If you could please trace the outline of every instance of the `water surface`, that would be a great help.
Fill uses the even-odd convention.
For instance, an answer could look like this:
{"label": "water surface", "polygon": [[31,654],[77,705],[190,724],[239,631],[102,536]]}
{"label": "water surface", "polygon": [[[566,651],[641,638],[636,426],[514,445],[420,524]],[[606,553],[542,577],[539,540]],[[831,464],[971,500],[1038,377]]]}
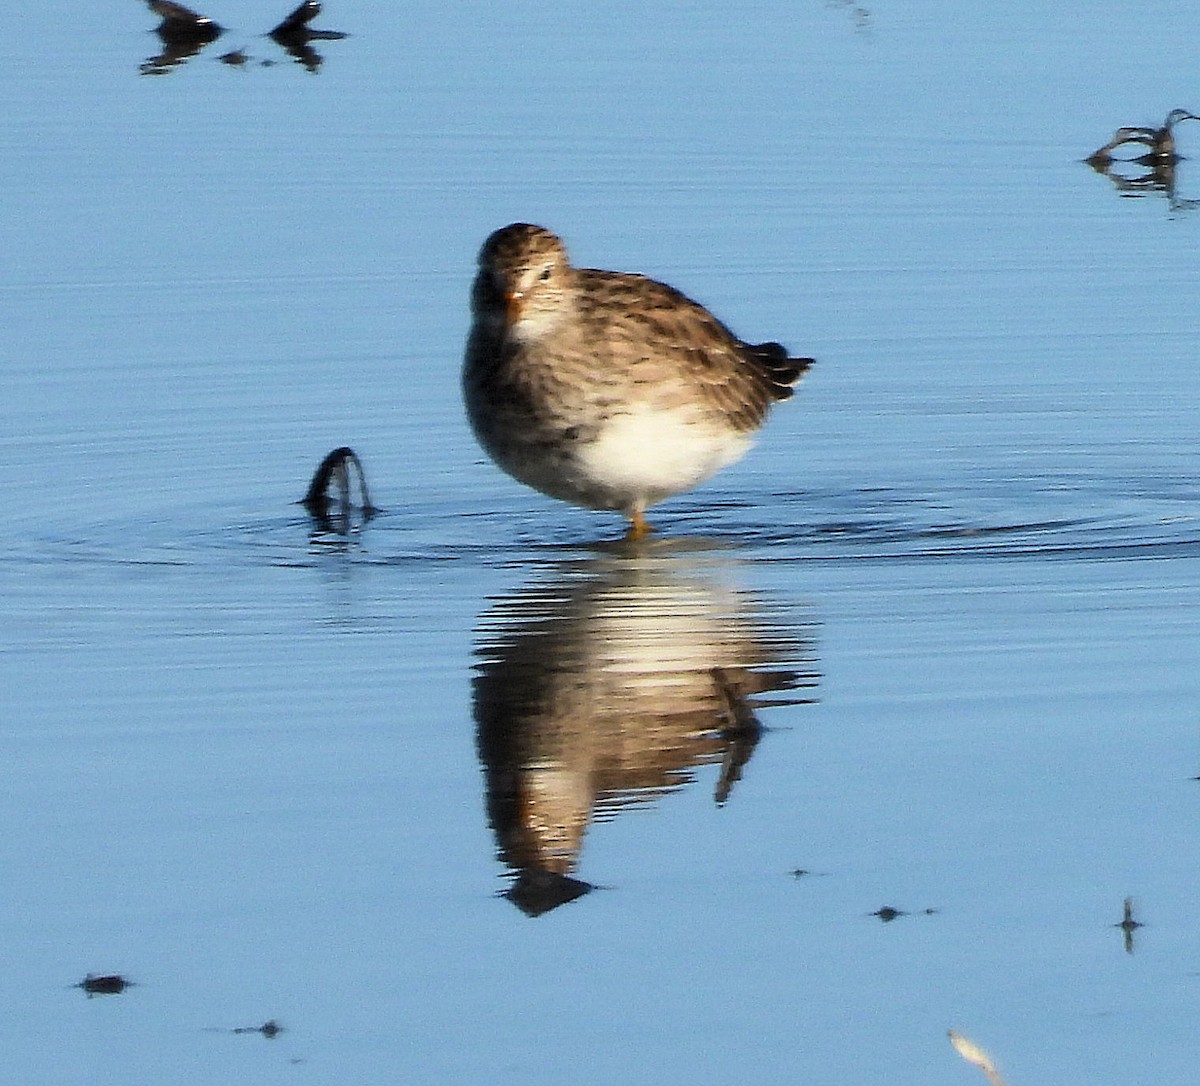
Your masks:
{"label": "water surface", "polygon": [[[1012,1085],[1189,1081],[1198,1001],[1193,885],[1200,643],[1200,463],[1195,438],[1199,185],[1191,160],[1178,162],[1173,189],[1121,188],[1080,162],[1122,125],[1153,125],[1190,100],[1197,16],[1170,6],[753,5],[636,5],[323,11],[315,72],[263,36],[286,12],[259,0],[207,13],[228,28],[219,40],[160,75],[141,74],[162,47],[141,5],[26,10],[4,50],[2,328],[0,722],[10,1005],[0,1040],[20,1082],[526,1081],[549,1074],[583,1083],[983,1082],[945,1042],[952,1026],[991,1050]],[[581,264],[649,272],[709,304],[743,336],[783,340],[819,362],[743,464],[658,510],[659,540],[635,554],[609,545],[619,525],[523,491],[483,460],[462,418],[457,377],[475,250],[490,230],[518,218],[555,228]],[[381,514],[342,540],[317,533],[296,501],[323,453],[347,443],[363,456]],[[89,972],[126,974],[135,986],[91,999],[73,985]],[[1128,953],[1119,923],[1127,895],[1140,922]],[[1198,123],[1178,128],[1181,154],[1200,155]],[[274,1019],[282,1034],[232,1033]]]}

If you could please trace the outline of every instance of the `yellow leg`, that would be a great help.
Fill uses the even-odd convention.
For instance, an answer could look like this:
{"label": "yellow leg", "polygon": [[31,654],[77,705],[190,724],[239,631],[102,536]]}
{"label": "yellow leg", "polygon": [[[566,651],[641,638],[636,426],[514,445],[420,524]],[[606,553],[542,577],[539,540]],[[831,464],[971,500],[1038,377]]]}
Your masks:
{"label": "yellow leg", "polygon": [[639,541],[644,539],[652,533],[653,529],[646,520],[643,511],[639,508],[627,514],[630,524],[625,538],[630,541]]}

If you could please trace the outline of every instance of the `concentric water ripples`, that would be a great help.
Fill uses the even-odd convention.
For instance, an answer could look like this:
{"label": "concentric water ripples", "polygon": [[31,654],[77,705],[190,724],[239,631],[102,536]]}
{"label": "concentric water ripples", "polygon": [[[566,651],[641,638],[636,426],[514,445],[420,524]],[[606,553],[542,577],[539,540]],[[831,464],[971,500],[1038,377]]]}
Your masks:
{"label": "concentric water ripples", "polygon": [[227,564],[310,567],[334,560],[376,565],[463,561],[486,566],[557,560],[566,552],[600,549],[637,553],[698,548],[736,548],[743,557],[782,560],[1116,559],[1200,556],[1200,486],[1190,480],[1136,479],[1120,480],[996,480],[969,490],[931,487],[807,490],[739,500],[712,488],[660,508],[653,519],[660,533],[636,551],[621,546],[616,518],[540,503],[535,510],[509,504],[493,510],[465,509],[452,504],[391,506],[369,521],[354,516],[339,526],[318,526],[296,506],[269,515],[247,508],[237,517],[224,506],[171,510],[151,521],[95,522],[9,540],[2,561],[12,563],[186,567]]}

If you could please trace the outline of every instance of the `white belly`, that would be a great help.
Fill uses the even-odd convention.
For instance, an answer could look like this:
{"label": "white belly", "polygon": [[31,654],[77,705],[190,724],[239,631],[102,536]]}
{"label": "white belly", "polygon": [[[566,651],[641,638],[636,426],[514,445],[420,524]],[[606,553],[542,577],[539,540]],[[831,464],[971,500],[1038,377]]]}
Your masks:
{"label": "white belly", "polygon": [[576,460],[581,473],[596,486],[612,493],[614,508],[643,509],[674,494],[690,489],[743,456],[751,444],[749,436],[730,429],[717,430],[709,421],[692,421],[687,412],[645,408],[611,418],[595,440],[577,449]]}

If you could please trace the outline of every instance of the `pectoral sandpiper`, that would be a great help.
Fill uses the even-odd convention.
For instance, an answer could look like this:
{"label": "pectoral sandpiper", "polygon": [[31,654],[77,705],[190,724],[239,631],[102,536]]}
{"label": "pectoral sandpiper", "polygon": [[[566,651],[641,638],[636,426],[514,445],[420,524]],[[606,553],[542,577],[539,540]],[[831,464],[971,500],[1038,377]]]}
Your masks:
{"label": "pectoral sandpiper", "polygon": [[644,511],[653,504],[698,484],[745,454],[772,403],[788,398],[813,359],[791,357],[779,343],[750,344],[739,339],[706,309],[671,287],[641,275],[572,267],[560,238],[540,226],[516,223],[494,232],[483,245],[472,295],[473,323],[466,350],[463,383],[468,416],[478,440],[497,465],[516,479],[552,497],[589,508],[621,511],[629,520],[629,538],[641,538],[649,531]]}

